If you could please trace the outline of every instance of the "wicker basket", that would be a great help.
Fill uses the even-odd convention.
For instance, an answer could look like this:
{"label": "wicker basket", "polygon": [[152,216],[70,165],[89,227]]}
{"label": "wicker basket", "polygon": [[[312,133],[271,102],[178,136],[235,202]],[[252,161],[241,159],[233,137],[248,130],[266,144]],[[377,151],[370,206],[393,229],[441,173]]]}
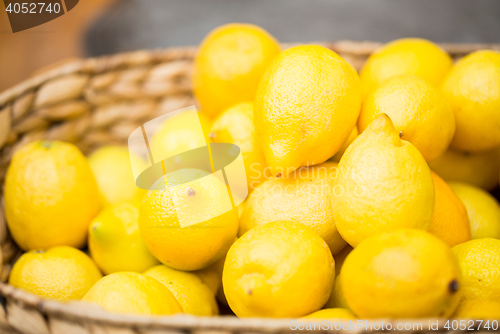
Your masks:
{"label": "wicker basket", "polygon": [[[195,104],[191,91],[190,79],[195,48],[186,47],[154,51],[142,51],[71,62],[46,71],[0,94],[0,183],[3,184],[7,168],[13,153],[28,142],[39,139],[54,139],[73,142],[85,153],[105,144],[125,144],[130,133],[146,121],[168,112]],[[96,306],[80,302],[62,303],[43,299],[24,291],[11,287],[6,283],[12,263],[19,257],[20,251],[10,237],[6,225],[2,207],[0,207],[0,237],[2,265],[0,275],[0,333],[60,334],[99,333],[147,334],[158,333],[266,333],[291,332],[289,320],[247,319],[225,316],[211,318],[186,316],[161,317],[127,316],[109,313]],[[343,41],[336,43],[319,43],[335,51],[359,69],[369,54],[378,47],[380,43]],[[451,44],[442,46],[455,58],[479,49],[500,49],[500,45]],[[446,330],[440,326],[439,332]],[[3,204],[3,186],[1,194]],[[357,332],[367,332],[361,329]]]}

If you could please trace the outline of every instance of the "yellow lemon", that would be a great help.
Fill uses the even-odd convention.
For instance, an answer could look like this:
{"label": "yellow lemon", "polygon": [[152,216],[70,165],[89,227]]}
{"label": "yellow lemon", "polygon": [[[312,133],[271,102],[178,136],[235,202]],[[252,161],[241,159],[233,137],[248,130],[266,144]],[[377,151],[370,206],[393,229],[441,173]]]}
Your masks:
{"label": "yellow lemon", "polygon": [[10,274],[9,280],[9,284],[13,286],[30,292],[45,298],[63,301],[76,300],[81,299],[87,292],[102,276],[95,264],[86,254],[77,249],[67,246],[60,246],[51,248],[46,251],[36,250],[24,253],[14,265]]}
{"label": "yellow lemon", "polygon": [[335,162],[339,162],[341,158],[347,149],[357,137],[359,134],[357,127],[355,127],[347,139],[344,143],[340,150],[330,159],[328,160],[331,160]]}
{"label": "yellow lemon", "polygon": [[432,172],[432,175],[435,188],[435,200],[434,213],[432,221],[428,231],[442,240],[451,247],[470,240],[471,238],[471,228],[466,208],[458,196],[453,191],[446,182],[441,179],[438,175]]}
{"label": "yellow lemon", "polygon": [[242,215],[246,206],[247,200],[245,199],[244,201],[240,203],[240,206],[239,204],[237,208],[238,210],[238,216],[241,218]]}
{"label": "yellow lemon", "polygon": [[342,308],[326,308],[328,309],[323,309],[312,313],[301,318],[302,319],[356,319],[355,315],[350,311],[346,309]]}
{"label": "yellow lemon", "polygon": [[127,147],[117,146],[105,146],[96,150],[89,156],[88,160],[93,173],[96,179],[100,194],[101,206],[105,206],[118,203],[122,201],[139,200],[145,195],[146,191],[136,186],[135,179],[132,171],[131,160],[135,166],[146,168],[146,162],[140,157],[134,154],[130,155]]}
{"label": "yellow lemon", "polygon": [[[222,271],[223,273],[222,269],[220,273],[221,274],[220,279],[221,285],[216,294],[216,298],[218,302],[222,305],[229,306],[228,303],[227,299],[225,295],[224,290],[222,286]],[[225,256],[224,258],[224,263],[225,261]],[[223,269],[223,266],[220,268]]]}
{"label": "yellow lemon", "polygon": [[460,269],[452,250],[442,241],[425,231],[413,229],[403,229],[397,231],[382,233],[366,239],[349,254],[341,270],[342,287],[347,302],[354,313],[361,318],[396,318],[447,317],[451,315],[460,301],[461,279]]}
{"label": "yellow lemon", "polygon": [[469,183],[487,190],[491,190],[498,186],[500,167],[500,150],[496,149],[491,151],[470,153],[457,151],[449,148],[444,154],[429,163],[429,167],[446,181],[453,181]]}
{"label": "yellow lemon", "polygon": [[218,307],[216,303],[215,296],[211,290],[196,274],[192,273],[175,270],[164,265],[159,265],[147,270],[144,275],[155,278],[169,289],[176,298],[186,314],[202,316],[213,316],[218,315]]}
{"label": "yellow lemon", "polygon": [[[221,283],[222,275],[219,276],[217,272],[211,268],[215,263],[203,269],[191,272],[195,274],[207,285],[214,295],[216,295],[219,290],[221,286]],[[219,259],[216,263],[220,261]]]}
{"label": "yellow lemon", "polygon": [[93,220],[89,227],[89,239],[88,243],[91,256],[104,274],[109,274],[120,271],[126,271],[141,272],[158,264],[159,263],[148,250],[141,236],[138,224],[138,220],[140,203],[136,202],[121,202],[105,209]]}
{"label": "yellow lemon", "polygon": [[57,141],[35,141],[23,147],[15,153],[7,171],[5,183],[5,211],[7,223],[12,236],[16,242],[23,250],[46,249],[54,246],[65,245],[77,247],[82,247],[86,242],[88,226],[91,220],[99,211],[99,201],[97,185],[86,158],[73,144]]}
{"label": "yellow lemon", "polygon": [[174,296],[167,287],[154,278],[141,274],[133,272],[117,272],[104,277],[95,284],[82,299],[84,301],[95,303],[109,311],[117,313],[154,315],[167,315],[184,312]]}
{"label": "yellow lemon", "polygon": [[376,117],[384,113],[390,117],[401,138],[413,144],[422,154],[427,161],[431,161],[445,152],[453,137],[455,130],[455,121],[453,111],[441,91],[425,79],[414,75],[404,75],[387,80],[369,94],[363,104],[358,123],[359,132],[363,132]]}
{"label": "yellow lemon", "polygon": [[222,112],[214,122],[210,131],[209,137],[213,143],[231,143],[236,145],[240,148],[244,163],[246,172],[247,182],[249,190],[254,188],[264,181],[266,177],[265,172],[266,164],[264,155],[258,143],[254,123],[254,107],[252,102],[242,102],[231,107]]}
{"label": "yellow lemon", "polygon": [[412,74],[424,78],[434,85],[439,86],[450,69],[453,64],[451,57],[443,50],[435,44],[425,39],[411,38],[406,38],[393,41],[384,45],[369,56],[362,69],[360,75],[362,85],[363,97],[366,98],[370,92],[376,88],[383,82],[390,78],[407,74]]}
{"label": "yellow lemon", "polygon": [[207,115],[202,112],[198,112],[198,117],[203,133],[197,131],[198,127],[191,124],[192,119],[190,112],[182,112],[172,116],[166,120],[154,134],[151,139],[150,145],[153,152],[166,152],[173,156],[195,149],[195,148],[207,145],[208,141],[208,134],[211,126],[211,122]]}
{"label": "yellow lemon", "polygon": [[500,239],[500,206],[496,199],[487,192],[481,189],[464,183],[450,182],[449,184],[451,188],[464,204],[467,211],[470,223],[471,235],[471,239],[492,238]]}
{"label": "yellow lemon", "polygon": [[357,74],[353,67],[333,51],[317,45],[305,45],[288,49],[275,58],[261,80],[255,99],[255,126],[267,163],[273,175],[287,174],[301,166],[314,165],[324,162],[338,152],[353,130],[360,111],[361,101],[360,82]]}
{"label": "yellow lemon", "polygon": [[[235,239],[238,229],[238,217],[237,208],[224,212],[227,208],[223,204],[228,195],[226,185],[216,177],[209,177],[207,172],[195,169],[182,169],[168,174],[160,179],[144,198],[139,215],[139,226],[144,240],[151,253],[164,264],[179,270],[197,270],[206,267],[221,258],[227,251]],[[183,227],[181,225],[176,209],[182,211]],[[199,223],[191,224],[193,219],[205,219]],[[180,207],[174,205],[174,199],[182,203]],[[201,207],[204,212],[198,212]],[[164,188],[165,182],[169,187]],[[189,181],[189,186],[185,185]]]}
{"label": "yellow lemon", "polygon": [[221,290],[222,282],[222,276],[223,268],[225,260],[225,254],[224,256],[211,265],[205,268],[192,272],[195,274],[211,289],[215,296]]}
{"label": "yellow lemon", "polygon": [[500,147],[500,113],[498,113],[500,106],[500,53],[495,51],[481,50],[472,53],[461,59],[452,69],[443,83],[442,88],[452,107],[455,114],[456,124],[456,131],[451,146],[464,151],[485,151]]}
{"label": "yellow lemon", "polygon": [[197,275],[206,283],[215,295],[218,302],[224,305],[229,306],[223,290],[222,285],[222,276],[226,255],[225,255],[213,264],[208,267],[194,272]]}
{"label": "yellow lemon", "polygon": [[349,147],[340,161],[332,197],[334,210],[334,218],[337,228],[344,240],[354,247],[367,237],[380,232],[403,228],[411,228],[428,229],[433,216],[435,196],[431,173],[424,159],[418,150],[410,143],[400,138],[389,117],[383,114],[377,117],[368,127]]}
{"label": "yellow lemon", "polygon": [[324,306],[326,308],[337,308],[350,309],[346,301],[342,291],[340,273],[344,262],[347,256],[353,249],[351,246],[347,245],[343,250],[334,256],[335,264],[335,279],[331,294],[328,300]]}
{"label": "yellow lemon", "polygon": [[326,302],[330,293],[334,278],[334,260],[326,243],[311,229],[301,224],[289,222],[273,222],[254,228],[245,234],[235,242],[228,252],[223,272],[223,288],[229,305],[234,313],[240,317],[300,317],[320,309]]}
{"label": "yellow lemon", "polygon": [[491,238],[483,238],[469,241],[465,243],[455,246],[452,249],[458,259],[463,276],[463,288],[464,300],[470,300],[485,299],[500,302],[500,270],[497,269],[500,268],[500,240]]}
{"label": "yellow lemon", "polygon": [[475,320],[482,319],[500,319],[500,301],[478,300],[465,300],[459,304],[459,306],[455,312],[452,317],[455,318],[466,318]]}
{"label": "yellow lemon", "polygon": [[271,61],[280,51],[279,44],[271,35],[261,28],[250,24],[240,24],[234,23],[218,27],[207,35],[199,47],[194,64],[194,93],[204,110],[213,117],[226,108],[236,103],[253,100],[261,77]]}
{"label": "yellow lemon", "polygon": [[333,254],[337,253],[347,245],[338,232],[333,217],[335,208],[332,204],[332,184],[335,180],[329,175],[336,170],[337,164],[332,162],[327,162],[319,165],[308,167],[303,167],[281,178],[273,178],[266,181],[249,195],[246,207],[241,217],[239,235],[242,235],[256,226],[275,221],[291,221],[303,224],[313,229],[318,235],[324,239],[329,246]]}
{"label": "yellow lemon", "polygon": [[350,245],[345,246],[340,252],[334,255],[335,263],[335,274],[336,276],[340,274],[341,270],[342,267],[347,257],[353,249]]}
{"label": "yellow lemon", "polygon": [[213,264],[207,267],[193,272],[195,274],[208,286],[214,295],[216,295],[221,286],[222,274],[223,261],[222,262],[222,266],[220,271],[214,268],[214,266],[219,264],[222,260],[225,260],[225,256],[217,261]]}
{"label": "yellow lemon", "polygon": [[326,308],[342,308],[350,310],[350,308],[346,300],[343,292],[342,281],[342,275],[338,274],[335,279],[330,296],[329,297],[329,298],[324,306]]}

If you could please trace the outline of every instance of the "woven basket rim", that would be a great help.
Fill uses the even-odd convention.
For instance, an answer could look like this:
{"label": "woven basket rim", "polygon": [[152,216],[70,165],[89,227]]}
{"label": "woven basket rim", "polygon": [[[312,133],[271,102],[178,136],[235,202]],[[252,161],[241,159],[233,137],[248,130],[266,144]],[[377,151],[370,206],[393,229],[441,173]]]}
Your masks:
{"label": "woven basket rim", "polygon": [[[274,332],[282,330],[290,330],[290,325],[292,320],[303,322],[320,322],[316,319],[277,318],[239,318],[235,316],[226,315],[210,317],[195,316],[187,314],[167,316],[150,316],[130,314],[121,314],[109,312],[97,305],[81,301],[75,301],[64,303],[53,300],[43,299],[33,294],[13,287],[5,283],[0,283],[0,294],[4,296],[10,296],[20,302],[21,298],[24,306],[36,307],[39,312],[56,317],[63,317],[69,320],[82,321],[89,321],[97,323],[104,323],[119,327],[139,326],[149,328],[163,328],[167,327],[177,329],[232,330],[254,330],[262,332]],[[393,319],[389,318],[369,319],[372,323],[381,322],[395,324],[405,324],[424,323],[428,321],[439,321],[439,329],[441,329],[448,318],[439,318],[406,319]],[[344,321],[345,319],[338,319]]]}
{"label": "woven basket rim", "polygon": [[175,47],[162,49],[148,50],[140,50],[116,54],[90,58],[74,60],[70,62],[42,72],[31,77],[0,93],[0,108],[12,100],[30,91],[35,89],[45,82],[60,76],[81,72],[91,72],[94,74],[132,65],[149,64],[152,62],[158,62],[165,59],[165,57],[172,58],[171,54],[179,50],[183,54],[194,55],[196,48],[191,46],[185,47]]}
{"label": "woven basket rim", "polygon": [[[184,55],[194,56],[197,47],[193,46],[185,46],[181,47],[172,47],[160,49],[144,50],[139,50],[90,58],[75,60],[69,63],[61,65],[24,80],[10,88],[0,92],[0,109],[10,101],[38,87],[45,82],[56,77],[77,72],[85,72],[89,71],[93,73],[103,72],[108,70],[131,65],[146,64],[153,62],[158,62],[167,58],[171,59],[173,54],[177,51]],[[355,55],[368,55],[381,46],[384,43],[369,41],[340,40],[336,42],[310,42],[304,44],[316,44],[325,46],[337,52],[343,52]],[[466,54],[481,49],[500,50],[500,43],[477,43],[473,44],[461,43],[437,43],[447,52],[455,54]],[[282,43],[283,48],[286,48],[305,43]]]}

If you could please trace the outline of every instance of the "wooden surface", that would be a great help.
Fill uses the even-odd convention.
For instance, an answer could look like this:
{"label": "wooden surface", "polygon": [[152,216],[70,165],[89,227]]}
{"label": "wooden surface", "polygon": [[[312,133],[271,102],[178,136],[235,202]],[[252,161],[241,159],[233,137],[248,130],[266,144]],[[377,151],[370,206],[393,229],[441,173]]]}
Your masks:
{"label": "wooden surface", "polygon": [[12,33],[3,1],[0,5],[0,92],[16,84],[32,75],[37,71],[45,67],[69,58],[78,58],[84,56],[82,38],[87,28],[113,0],[81,0],[73,10],[58,18],[45,24],[17,33]]}

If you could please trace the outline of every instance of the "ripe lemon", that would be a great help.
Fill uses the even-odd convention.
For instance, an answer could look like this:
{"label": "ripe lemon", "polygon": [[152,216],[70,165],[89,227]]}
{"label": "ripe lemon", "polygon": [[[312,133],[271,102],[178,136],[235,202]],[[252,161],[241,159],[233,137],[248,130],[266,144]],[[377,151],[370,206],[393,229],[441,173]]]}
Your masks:
{"label": "ripe lemon", "polygon": [[491,238],[484,238],[469,241],[465,243],[455,246],[452,249],[458,259],[463,276],[463,289],[464,300],[472,300],[485,299],[500,302],[500,269],[500,240]]}
{"label": "ripe lemon", "polygon": [[221,290],[222,282],[222,273],[225,260],[225,254],[224,256],[211,265],[205,268],[192,272],[195,274],[210,288],[215,296]]}
{"label": "ripe lemon", "polygon": [[455,313],[453,314],[452,318],[466,318],[475,320],[482,319],[500,319],[500,301],[478,300],[466,300],[461,302]]}
{"label": "ripe lemon", "polygon": [[234,313],[240,317],[300,317],[320,309],[326,302],[330,293],[334,278],[334,260],[326,243],[311,229],[301,224],[289,222],[273,222],[255,228],[246,233],[234,243],[228,252],[223,272],[223,288],[229,305]]}
{"label": "ripe lemon", "polygon": [[335,265],[335,274],[336,276],[340,274],[341,270],[342,267],[347,257],[353,249],[350,245],[348,245],[342,249],[338,254],[334,255]]}
{"label": "ripe lemon", "polygon": [[469,217],[471,233],[471,239],[492,238],[500,239],[500,206],[496,199],[487,192],[481,189],[464,183],[450,182],[449,184],[451,188],[461,200],[465,206]]}
{"label": "ripe lemon", "polygon": [[354,247],[367,237],[380,232],[403,228],[411,228],[428,229],[433,216],[435,196],[431,173],[424,159],[418,150],[410,143],[400,138],[389,117],[383,114],[377,117],[368,127],[349,147],[339,163],[336,181],[333,191],[332,201],[334,209],[334,218],[339,232],[345,241]]}
{"label": "ripe lemon", "polygon": [[134,165],[146,168],[146,162],[140,157],[134,154],[130,155],[127,147],[117,146],[105,146],[98,149],[91,154],[88,159],[89,163],[98,185],[100,196],[101,205],[106,206],[118,203],[122,201],[139,200],[145,195],[146,191],[136,186],[135,179],[132,171],[131,160],[133,160]]}
{"label": "ripe lemon", "polygon": [[197,275],[207,284],[215,295],[217,301],[223,305],[229,306],[223,290],[222,285],[222,276],[226,255],[224,256],[213,264],[206,268],[193,272]]}
{"label": "ripe lemon", "polygon": [[404,75],[387,80],[369,94],[363,104],[358,123],[359,132],[363,132],[376,117],[384,113],[390,117],[401,138],[413,144],[422,154],[427,161],[431,161],[445,152],[453,137],[455,130],[455,121],[453,113],[449,104],[440,90],[423,78],[413,75]]}
{"label": "ripe lemon", "polygon": [[111,312],[133,314],[160,315],[168,315],[178,313],[183,313],[181,306],[168,288],[154,278],[142,274],[131,272],[117,272],[104,277],[97,282],[81,300],[98,304],[105,309]]}
{"label": "ripe lemon", "polygon": [[157,279],[161,283],[165,285],[172,293],[176,298],[186,314],[202,316],[213,316],[218,315],[218,307],[213,293],[209,287],[194,273],[184,272],[172,269],[164,265],[158,265],[146,271],[144,275]]}
{"label": "ripe lemon", "polygon": [[326,308],[338,308],[349,309],[348,305],[343,294],[341,285],[342,279],[341,281],[340,275],[341,269],[346,258],[353,248],[351,246],[347,245],[342,251],[334,256],[335,264],[335,279],[331,294],[328,300],[324,306]]}
{"label": "ripe lemon", "polygon": [[67,246],[59,246],[48,249],[47,251],[35,250],[24,253],[14,265],[10,274],[9,280],[9,284],[13,286],[30,292],[45,298],[63,301],[76,300],[81,299],[87,292],[102,276],[95,264],[86,254],[77,249]]}
{"label": "ripe lemon", "polygon": [[255,99],[255,126],[267,163],[273,175],[287,174],[301,166],[314,165],[324,162],[338,152],[353,130],[360,111],[361,101],[360,82],[357,74],[353,67],[333,51],[317,45],[304,45],[290,48],[275,58],[261,80]]}
{"label": "ripe lemon", "polygon": [[280,51],[279,44],[271,35],[261,28],[250,24],[228,24],[219,27],[208,34],[199,47],[194,64],[194,93],[204,110],[213,117],[226,108],[239,102],[254,100],[256,90],[261,77],[271,61]]}
{"label": "ripe lemon", "polygon": [[211,125],[211,121],[204,112],[198,112],[198,117],[203,133],[198,132],[199,127],[191,125],[192,118],[190,112],[182,112],[169,118],[163,123],[158,131],[152,136],[150,144],[153,152],[167,152],[172,156],[180,154],[205,145],[209,142],[208,135]]}
{"label": "ripe lemon", "polygon": [[498,186],[500,166],[500,150],[496,149],[491,151],[470,153],[457,151],[449,148],[444,154],[429,163],[429,167],[446,181],[455,181],[468,183],[487,190],[491,190]]}
{"label": "ripe lemon", "polygon": [[464,151],[484,151],[493,149],[500,146],[500,104],[500,53],[495,51],[484,50],[474,52],[461,59],[452,69],[443,83],[442,89],[452,106],[456,120],[456,131],[451,146]]}
{"label": "ripe lemon", "polygon": [[99,201],[97,185],[86,158],[73,144],[57,141],[35,141],[25,146],[15,153],[7,171],[5,183],[5,211],[7,223],[12,236],[16,242],[23,250],[46,249],[54,246],[65,245],[77,247],[82,247],[86,241],[88,226],[91,220],[99,211]]}
{"label": "ripe lemon", "polygon": [[333,254],[339,253],[347,244],[338,233],[333,215],[335,208],[332,204],[332,184],[335,180],[329,175],[338,165],[332,162],[327,162],[319,165],[308,167],[303,167],[281,178],[273,178],[266,181],[249,195],[246,207],[241,217],[239,233],[240,236],[256,226],[275,221],[291,221],[304,224],[312,229],[325,240]]}
{"label": "ripe lemon", "polygon": [[[238,215],[237,210],[233,209],[221,214],[225,209],[222,204],[228,191],[225,184],[215,177],[209,177],[207,172],[195,169],[182,169],[168,174],[160,179],[144,198],[139,215],[139,226],[144,240],[151,253],[164,264],[179,270],[196,270],[204,268],[221,258],[227,251],[235,239],[238,229]],[[179,208],[185,215],[192,214],[192,219],[202,216],[205,220],[198,224],[181,227],[174,202],[176,197],[185,205]],[[163,188],[165,183],[174,188]],[[204,212],[198,212],[195,208],[202,208]],[[185,182],[190,182],[190,186],[183,186]]]}
{"label": "ripe lemon", "polygon": [[246,171],[247,182],[249,190],[254,188],[264,181],[266,177],[265,172],[266,164],[264,155],[258,143],[254,123],[254,107],[252,102],[242,102],[231,107],[222,112],[214,122],[210,131],[209,137],[213,143],[231,143],[236,145],[240,148]]}
{"label": "ripe lemon", "polygon": [[210,289],[214,295],[216,295],[221,286],[222,274],[222,269],[219,276],[218,271],[213,269],[213,265],[214,266],[222,260],[225,260],[225,256],[217,261],[213,264],[205,268],[191,272],[198,276]]}
{"label": "ripe lemon", "polygon": [[341,274],[338,274],[335,279],[330,296],[329,297],[329,298],[324,306],[326,308],[341,308],[350,310],[350,308],[345,298],[343,291],[342,282],[342,278]]}
{"label": "ripe lemon", "polygon": [[367,238],[353,250],[346,259],[341,270],[342,288],[348,304],[354,313],[361,318],[397,318],[446,317],[451,315],[460,301],[461,277],[459,265],[451,249],[442,241],[428,232],[414,229],[404,229],[396,231],[383,233]]}
{"label": "ripe lemon", "polygon": [[331,160],[335,162],[339,162],[341,158],[347,149],[357,137],[359,134],[357,127],[355,127],[347,139],[344,143],[340,150],[330,159],[328,160]]}
{"label": "ripe lemon", "polygon": [[217,292],[216,294],[216,298],[218,302],[222,305],[229,306],[228,303],[227,299],[225,295],[224,290],[222,286],[222,278],[223,266],[225,262],[225,256],[224,258],[224,262],[222,262],[222,266],[219,268],[221,269],[220,274],[220,287]]}
{"label": "ripe lemon", "polygon": [[355,315],[350,311],[346,309],[342,308],[326,308],[328,309],[323,309],[312,313],[308,315],[301,318],[302,319],[356,319]]}
{"label": "ripe lemon", "polygon": [[108,274],[120,271],[125,271],[142,272],[158,264],[158,260],[149,252],[141,236],[138,224],[138,220],[140,203],[136,202],[122,202],[104,209],[91,223],[89,227],[89,239],[88,244],[91,256],[103,273]]}
{"label": "ripe lemon", "polygon": [[441,179],[438,175],[432,172],[432,175],[435,188],[435,200],[434,213],[432,221],[428,231],[442,240],[451,247],[470,240],[471,238],[471,228],[466,208],[458,196],[453,191],[446,182]]}
{"label": "ripe lemon", "polygon": [[240,203],[237,207],[238,211],[238,216],[241,218],[242,215],[246,206],[247,200],[245,199],[244,201]]}
{"label": "ripe lemon", "polygon": [[443,50],[435,44],[425,39],[411,38],[406,38],[393,41],[384,45],[369,56],[360,73],[363,95],[363,99],[367,97],[370,92],[376,88],[387,79],[406,74],[412,74],[424,78],[434,85],[439,86],[450,69],[453,64],[451,57]]}

